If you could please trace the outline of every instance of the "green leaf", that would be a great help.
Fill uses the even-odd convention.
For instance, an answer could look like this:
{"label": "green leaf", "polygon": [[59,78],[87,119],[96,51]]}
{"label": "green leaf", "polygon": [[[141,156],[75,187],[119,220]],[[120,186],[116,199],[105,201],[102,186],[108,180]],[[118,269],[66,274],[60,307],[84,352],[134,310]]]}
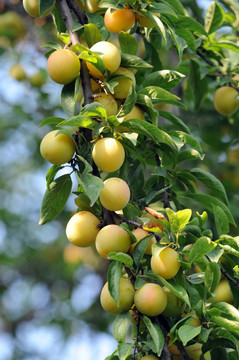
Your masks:
{"label": "green leaf", "polygon": [[213,33],[218,29],[220,28],[224,20],[225,13],[221,5],[220,6],[218,2],[213,1],[209,6],[206,13],[205,18],[205,22],[204,26],[207,33],[209,34]]}
{"label": "green leaf", "polygon": [[166,31],[163,23],[156,14],[155,14],[150,11],[143,9],[142,9],[138,12],[141,14],[146,17],[146,18],[150,20],[150,21],[154,26],[154,27],[161,35],[165,42],[166,40]]}
{"label": "green leaf", "polygon": [[185,77],[185,75],[181,74],[181,73],[174,70],[161,70],[152,73],[148,75],[147,76],[144,81],[143,84],[144,87],[151,86],[157,86],[169,91],[175,87],[181,80],[181,79]]}
{"label": "green leaf", "polygon": [[105,67],[103,61],[99,56],[101,54],[96,55],[98,54],[91,52],[93,54],[89,54],[89,51],[84,51],[79,55],[79,59],[81,59],[91,63],[92,64],[102,73],[102,76],[105,72]]}
{"label": "green leaf", "polygon": [[133,254],[133,258],[135,263],[138,268],[140,265],[141,260],[143,257],[149,241],[153,236],[154,235],[149,235],[137,242],[137,243],[134,249]]}
{"label": "green leaf", "polygon": [[119,306],[120,288],[120,282],[122,270],[122,264],[118,261],[112,261],[110,265],[109,266],[107,273],[108,289],[110,293],[110,294],[118,306]]}
{"label": "green leaf", "polygon": [[124,121],[124,126],[128,127],[130,129],[148,137],[148,138],[152,140],[156,143],[165,143],[171,146],[171,147],[175,147],[174,143],[170,136],[167,133],[153,125],[149,123],[144,120],[136,119],[129,119],[131,120]]}
{"label": "green leaf", "polygon": [[57,1],[55,5],[55,6],[52,12],[52,15],[54,23],[57,29],[58,33],[65,33],[66,31],[66,27],[62,17],[61,10],[60,12],[59,7],[57,3]]}
{"label": "green leaf", "polygon": [[223,302],[219,302],[219,303],[214,304],[213,308],[211,308],[208,312],[209,317],[211,321],[220,327],[222,327],[238,335],[239,333],[239,311],[233,306],[227,303]]}
{"label": "green leaf", "polygon": [[130,92],[128,94],[126,99],[125,100],[124,105],[120,110],[117,116],[118,117],[122,117],[126,115],[132,110],[137,98],[137,94],[136,93],[135,88],[132,84]]}
{"label": "green leaf", "polygon": [[77,127],[88,128],[93,129],[95,125],[94,121],[90,118],[92,117],[87,117],[84,115],[81,115],[77,116],[73,116],[59,123],[58,126],[70,126]]}
{"label": "green leaf", "polygon": [[41,127],[45,125],[59,124],[60,122],[64,121],[64,118],[56,117],[49,117],[45,118],[40,124],[39,127]]}
{"label": "green leaf", "polygon": [[168,131],[169,135],[180,140],[181,144],[181,146],[180,147],[186,144],[190,146],[194,149],[195,149],[201,153],[202,153],[202,149],[201,146],[197,140],[192,136],[187,133],[186,133],[182,131]]}
{"label": "green leaf", "polygon": [[42,225],[56,218],[62,211],[71,192],[72,184],[71,178],[69,174],[61,176],[52,182],[49,186],[44,195],[41,208],[40,215],[39,225]]}
{"label": "green leaf", "polygon": [[[199,153],[197,150],[193,149],[186,149],[179,152],[176,158],[176,163],[179,163],[185,161],[191,160],[195,160],[199,159],[202,160],[204,157],[204,155]],[[180,144],[179,145],[180,147]]]}
{"label": "green leaf", "polygon": [[159,326],[151,321],[147,316],[143,315],[142,318],[147,328],[149,333],[151,336],[153,340],[154,346],[155,347],[151,349],[159,356],[160,356],[164,345],[164,336]]}
{"label": "green leaf", "polygon": [[49,190],[49,187],[52,181],[54,180],[55,176],[57,173],[62,167],[59,165],[53,165],[48,171],[46,175],[47,187]]}
{"label": "green leaf", "polygon": [[219,235],[223,234],[227,234],[229,231],[229,224],[227,216],[223,210],[218,206],[214,204],[212,204],[216,227]]}
{"label": "green leaf", "polygon": [[213,196],[199,192],[198,193],[186,192],[188,193],[182,192],[178,192],[177,195],[178,198],[188,198],[196,201],[204,206],[207,210],[212,211],[212,204],[219,206],[223,210],[226,215],[228,220],[230,224],[236,225],[232,215],[228,207],[222,202],[214,196]]}
{"label": "green leaf", "polygon": [[180,14],[184,15],[185,11],[184,7],[183,6],[179,0],[168,0],[166,1],[162,1],[166,3],[166,4],[170,4],[172,7],[173,8],[175,9],[176,14]]}
{"label": "green leaf", "polygon": [[194,243],[190,251],[189,255],[188,262],[192,263],[196,261],[199,258],[207,254],[212,250],[213,250],[216,245],[215,243],[211,241],[212,240],[207,237],[201,237]]}
{"label": "green leaf", "polygon": [[138,57],[133,55],[126,54],[122,53],[124,54],[121,54],[121,65],[122,67],[133,68],[136,70],[144,70],[146,71],[152,68],[152,65],[151,65],[145,61]]}
{"label": "green leaf", "polygon": [[186,225],[189,221],[191,217],[192,213],[192,210],[190,209],[183,209],[185,210],[181,210],[177,211],[176,216],[178,220],[179,224],[179,226],[178,230],[180,230],[186,226]]}
{"label": "green leaf", "polygon": [[118,344],[118,351],[119,359],[122,360],[126,360],[127,358],[130,354],[132,350],[135,345],[135,341],[132,343],[122,343]]}
{"label": "green leaf", "polygon": [[176,115],[169,112],[163,111],[158,111],[159,115],[170,121],[172,123],[179,127],[184,132],[190,134],[190,130],[187,125],[183,122],[183,120]]}
{"label": "green leaf", "polygon": [[197,326],[197,327],[189,325],[183,325],[179,328],[178,333],[178,335],[183,344],[183,346],[186,346],[188,342],[197,336],[201,331],[201,326]]}
{"label": "green leaf", "polygon": [[61,101],[62,107],[65,113],[69,116],[70,116],[74,115],[76,99],[75,101],[75,81],[72,82],[72,83],[64,85],[62,89],[61,96]]}
{"label": "green leaf", "polygon": [[84,174],[86,174],[92,171],[93,170],[92,167],[85,158],[79,155],[77,155],[77,157],[84,165],[83,175]]}
{"label": "green leaf", "polygon": [[101,118],[102,120],[106,120],[107,118],[107,114],[105,109],[102,105],[97,102],[92,102],[92,103],[85,105],[80,114],[92,118],[90,117],[94,117]]}
{"label": "green leaf", "polygon": [[226,49],[239,53],[239,46],[236,44],[230,41],[216,41],[218,42],[214,42],[208,46],[209,50],[221,51],[219,50],[221,49]]}
{"label": "green leaf", "polygon": [[38,0],[39,7],[40,13],[40,17],[44,17],[44,15],[54,4],[55,0]]}
{"label": "green leaf", "polygon": [[127,254],[120,252],[110,252],[108,255],[108,259],[113,260],[115,260],[125,264],[127,267],[131,268],[133,265],[133,260],[131,256]]}
{"label": "green leaf", "polygon": [[196,50],[195,38],[192,33],[192,32],[183,28],[176,28],[176,34],[180,37],[184,39],[189,49],[191,49],[194,53]]}
{"label": "green leaf", "polygon": [[151,119],[153,124],[156,125],[158,121],[158,113],[153,104],[152,103],[151,99],[146,95],[142,94],[137,94],[137,103],[143,106],[145,111],[146,112],[148,113]]}
{"label": "green leaf", "polygon": [[215,176],[210,173],[199,168],[193,168],[191,171],[192,174],[200,181],[205,185],[220,199],[226,204],[228,205],[228,200],[226,192],[223,185],[222,184]]}
{"label": "green leaf", "polygon": [[138,47],[138,44],[136,38],[132,35],[127,32],[125,32],[121,31],[118,35],[119,42],[120,44],[121,52],[124,53],[132,55],[136,55]]}
{"label": "green leaf", "polygon": [[85,39],[89,47],[91,47],[96,43],[102,40],[101,32],[100,31],[96,25],[92,23],[89,23],[84,25],[84,31]]}
{"label": "green leaf", "polygon": [[166,103],[171,104],[185,108],[185,106],[181,103],[179,103],[180,98],[164,89],[160,87],[156,86],[148,86],[138,91],[138,94],[143,94],[149,96],[153,101],[153,103]]}
{"label": "green leaf", "polygon": [[88,197],[90,200],[91,201],[90,206],[93,206],[100,194],[101,190],[104,186],[103,180],[91,174],[84,174],[76,173],[76,177],[84,192]]}
{"label": "green leaf", "polygon": [[211,262],[207,264],[207,266],[205,272],[204,280],[205,286],[204,291],[205,289],[205,296],[206,294],[207,296],[206,291],[210,294],[212,294],[215,290],[220,281],[221,277],[221,273],[220,268],[218,264],[214,262]]}
{"label": "green leaf", "polygon": [[195,61],[191,59],[190,64],[190,71],[188,84],[186,94],[186,98],[187,102],[192,109],[193,110],[197,110],[200,106],[200,105],[204,98],[207,93],[207,89],[208,85],[207,77],[203,77],[201,73],[202,68],[201,64],[199,64]]}
{"label": "green leaf", "polygon": [[122,313],[116,316],[113,323],[112,332],[115,339],[118,343],[125,343],[126,341],[127,332],[128,332],[130,326],[132,325],[130,316],[129,312],[125,313]]}

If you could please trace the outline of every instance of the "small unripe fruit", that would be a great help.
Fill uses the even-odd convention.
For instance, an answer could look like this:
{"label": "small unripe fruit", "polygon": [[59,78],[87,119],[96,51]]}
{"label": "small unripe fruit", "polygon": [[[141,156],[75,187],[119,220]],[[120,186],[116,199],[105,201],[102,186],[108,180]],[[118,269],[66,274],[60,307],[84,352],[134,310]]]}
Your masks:
{"label": "small unripe fruit", "polygon": [[41,70],[37,72],[28,78],[29,83],[33,86],[35,87],[39,87],[39,88],[43,86],[45,83],[47,78],[47,74],[44,73],[44,71],[41,71]]}
{"label": "small unripe fruit", "polygon": [[14,64],[9,70],[9,75],[14,79],[18,81],[22,81],[26,79],[27,77],[25,72],[21,65],[18,63]]}
{"label": "small unripe fruit", "polygon": [[178,260],[178,255],[176,251],[169,247],[165,247],[165,248],[160,251],[159,251],[152,255],[151,260],[151,265],[152,271],[158,275],[159,275],[166,279],[170,279],[176,275],[180,267],[180,263]]}
{"label": "small unripe fruit", "polygon": [[[34,17],[38,17],[40,16],[40,12],[38,0],[23,0],[23,6],[25,10],[30,16]],[[50,14],[53,9],[55,5],[55,1],[54,3],[51,7],[51,8],[46,11],[43,15],[44,16],[46,16]]]}
{"label": "small unripe fruit", "polygon": [[94,101],[100,103],[106,110],[107,116],[116,115],[118,111],[118,106],[116,101],[112,95],[104,93],[98,93],[100,94],[96,94],[94,98]]}
{"label": "small unripe fruit", "polygon": [[56,135],[58,131],[59,130],[54,130],[45,135],[41,142],[40,146],[40,150],[42,157],[49,161],[51,163],[56,165],[60,165],[69,162],[72,158],[74,154],[75,150],[75,146],[74,142],[72,138],[66,134],[60,134]]}
{"label": "small unripe fruit", "polygon": [[142,357],[138,360],[159,360],[159,358],[153,355],[147,355]]}
{"label": "small unripe fruit", "polygon": [[128,77],[126,78],[119,78],[114,81],[117,81],[118,83],[114,89],[114,95],[116,99],[125,99],[127,96],[131,88],[131,86],[136,84],[135,76],[134,76],[133,72],[125,68],[121,67],[116,71],[115,71],[113,75],[123,75]]}
{"label": "small unripe fruit", "polygon": [[116,211],[121,210],[127,205],[130,198],[130,190],[128,184],[123,180],[119,178],[110,178],[106,180],[105,179],[103,189],[101,190],[100,197],[100,201],[104,208],[111,211]]}
{"label": "small unripe fruit", "polygon": [[153,283],[146,283],[140,288],[135,292],[134,301],[136,308],[143,314],[149,316],[156,316],[162,313],[165,308],[167,304],[167,297],[164,291],[161,286]]}
{"label": "small unripe fruit", "polygon": [[[91,46],[90,51],[102,53],[98,55],[103,61],[105,68],[111,72],[114,72],[119,68],[121,60],[121,54],[118,48],[113,44],[109,42],[105,41],[101,41]],[[90,62],[86,62],[88,68],[90,73],[94,76],[98,78],[102,77],[102,73],[92,64]]]}
{"label": "small unripe fruit", "polygon": [[[135,247],[138,242],[145,237],[149,235],[150,234],[146,231],[140,228],[138,228],[132,231],[132,232],[136,238],[137,239],[137,243],[133,243],[130,247],[130,253],[132,256]],[[151,239],[149,239],[148,244],[145,251],[145,254],[150,255],[152,254],[152,249],[151,251],[152,245],[152,244],[156,243],[156,240],[154,236],[153,235]]]}
{"label": "small unripe fruit", "polygon": [[72,51],[68,49],[58,49],[51,54],[48,59],[47,64],[47,71],[52,80],[60,84],[67,84],[71,82],[79,75],[80,69],[80,62],[76,54]]}
{"label": "small unripe fruit", "polygon": [[108,254],[111,252],[122,252],[126,253],[129,249],[131,243],[131,239],[129,234],[122,228],[117,225],[111,224],[102,228],[99,232],[96,237],[96,248],[98,252],[102,257],[107,258]]}
{"label": "small unripe fruit", "polygon": [[124,161],[125,157],[125,153],[123,145],[117,140],[113,138],[110,138],[106,137],[108,138],[103,138],[97,141],[93,147],[92,156],[95,163],[102,171],[108,172],[112,172],[118,170],[122,165]]}
{"label": "small unripe fruit", "polygon": [[113,314],[118,314],[122,312],[127,311],[131,308],[133,304],[134,294],[134,289],[129,279],[121,278],[120,281],[120,291],[119,304],[119,308],[117,305],[113,298],[112,298],[108,289],[108,281],[103,287],[101,292],[100,299],[101,304],[105,311],[106,311]]}
{"label": "small unripe fruit", "polygon": [[233,113],[237,108],[239,105],[239,99],[235,99],[235,97],[239,94],[237,90],[231,87],[227,86],[223,86],[223,87],[217,89],[214,95],[214,101],[213,99],[214,106],[217,112],[223,115],[229,115]]}
{"label": "small unripe fruit", "polygon": [[99,231],[99,227],[98,226],[100,223],[99,219],[95,215],[90,212],[86,211],[82,211],[73,215],[67,224],[66,229],[66,235],[69,241],[75,245],[81,247],[85,247],[90,246],[94,242]]}
{"label": "small unripe fruit", "polygon": [[[196,360],[200,360],[200,357],[202,353],[202,344],[198,343],[196,343],[185,347],[186,352],[191,359]],[[204,355],[205,360],[211,360],[211,356],[209,351],[207,351]]]}
{"label": "small unripe fruit", "polygon": [[118,33],[121,31],[127,31],[134,25],[135,21],[135,16],[133,12],[129,9],[119,9],[114,11],[113,9],[109,8],[108,9],[105,14],[104,18],[104,22],[106,27],[109,31],[114,33]]}

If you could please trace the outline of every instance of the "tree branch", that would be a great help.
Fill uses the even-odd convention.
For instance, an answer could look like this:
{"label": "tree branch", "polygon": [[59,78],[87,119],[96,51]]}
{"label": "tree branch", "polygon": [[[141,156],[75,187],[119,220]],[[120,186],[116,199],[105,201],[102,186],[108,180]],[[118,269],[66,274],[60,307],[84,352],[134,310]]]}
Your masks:
{"label": "tree branch", "polygon": [[78,19],[82,25],[86,24],[88,23],[88,19],[84,12],[80,8],[74,0],[66,0],[69,7],[75,14]]}
{"label": "tree branch", "polygon": [[239,282],[235,279],[229,275],[225,269],[221,267],[220,269],[223,275],[231,282],[233,283],[231,284],[234,284],[237,288],[239,291]]}

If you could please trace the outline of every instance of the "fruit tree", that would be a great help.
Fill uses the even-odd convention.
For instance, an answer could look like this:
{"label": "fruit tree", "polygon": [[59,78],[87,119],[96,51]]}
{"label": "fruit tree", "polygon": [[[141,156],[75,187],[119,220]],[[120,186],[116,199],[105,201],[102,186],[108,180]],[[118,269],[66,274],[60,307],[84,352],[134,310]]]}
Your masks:
{"label": "fruit tree", "polygon": [[[210,171],[210,166],[204,159],[208,152],[227,151],[226,145],[230,142],[230,152],[238,148],[233,136],[239,120],[239,6],[237,0],[212,1],[203,13],[195,3],[177,0],[103,0],[93,3],[88,0],[23,0],[23,8],[30,17],[43,19],[45,15],[53,30],[49,30],[50,41],[44,41],[42,45],[47,59],[46,70],[49,76],[49,84],[61,84],[61,115],[47,115],[41,119],[40,128],[44,129],[39,151],[49,167],[46,176],[46,188],[41,207],[39,225],[43,226],[61,217],[66,229],[63,235],[67,252],[64,257],[71,264],[71,246],[93,250],[104,264],[99,271],[105,282],[97,301],[113,320],[113,335],[118,344],[114,352],[107,355],[106,360],[173,359],[220,359],[237,360],[239,355],[239,239],[236,221],[238,210],[232,211],[231,202],[223,185],[225,179],[219,171]],[[9,73],[17,81],[38,84],[26,76],[23,68],[17,62]],[[71,214],[63,212],[73,197]],[[210,160],[217,164],[223,161],[223,154]],[[210,115],[219,122],[210,126]],[[222,128],[226,129],[223,137],[216,134]],[[238,165],[239,159],[233,156],[234,164]],[[79,252],[77,256],[84,258],[84,252]],[[214,163],[211,168],[217,170]]]}

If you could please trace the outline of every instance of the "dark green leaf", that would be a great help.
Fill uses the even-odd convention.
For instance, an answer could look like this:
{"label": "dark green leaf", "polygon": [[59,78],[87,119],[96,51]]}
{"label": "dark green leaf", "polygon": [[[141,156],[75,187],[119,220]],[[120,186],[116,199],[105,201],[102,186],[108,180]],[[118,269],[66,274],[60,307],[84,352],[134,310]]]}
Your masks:
{"label": "dark green leaf", "polygon": [[40,17],[44,17],[46,12],[54,5],[55,0],[38,0],[39,7],[40,13]]}
{"label": "dark green leaf", "polygon": [[152,237],[152,235],[149,235],[137,242],[137,243],[134,249],[133,254],[133,258],[135,263],[138,268],[143,257],[149,241]]}
{"label": "dark green leaf", "polygon": [[159,70],[161,71],[157,71],[150,74],[145,78],[144,83],[143,82],[144,87],[151,86],[157,86],[169,91],[175,87],[181,80],[181,79],[185,77],[186,76],[174,70]]}
{"label": "dark green leaf", "polygon": [[64,22],[62,16],[61,12],[60,12],[58,4],[56,3],[54,8],[52,12],[53,19],[54,23],[56,26],[58,32],[61,33],[65,33],[66,31],[66,27]]}
{"label": "dark green leaf", "polygon": [[190,134],[190,130],[186,124],[184,123],[182,119],[181,119],[176,115],[172,113],[164,111],[159,111],[159,115],[165,118],[174,124],[180,127],[183,132]]}
{"label": "dark green leaf", "polygon": [[225,13],[223,9],[219,3],[214,1],[209,5],[205,17],[205,24],[204,26],[207,33],[210,34],[214,32],[218,29],[219,29],[222,24],[224,20]]}
{"label": "dark green leaf", "polygon": [[57,173],[61,168],[61,166],[59,165],[53,165],[48,171],[46,175],[47,186],[48,190],[49,188],[50,183],[54,180],[55,176]]}
{"label": "dark green leaf", "polygon": [[118,306],[119,306],[120,288],[120,282],[122,270],[122,264],[118,261],[112,261],[108,269],[107,273],[108,289],[110,293],[110,294]]}
{"label": "dark green leaf", "polygon": [[207,267],[205,271],[204,281],[205,285],[205,289],[210,293],[213,293],[215,290],[220,281],[221,277],[221,273],[220,268],[218,264],[213,262],[211,262],[207,264]]}
{"label": "dark green leaf", "polygon": [[147,328],[149,333],[151,336],[153,340],[154,345],[154,349],[151,349],[159,356],[160,356],[164,345],[164,336],[159,326],[151,321],[147,316],[143,315],[142,318]]}
{"label": "dark green leaf", "polygon": [[[181,131],[168,131],[169,135],[175,138],[179,139],[180,143],[179,141],[178,146],[179,148],[186,144],[200,152],[202,152],[202,150],[201,146],[197,140],[192,136],[187,133],[185,133]],[[181,146],[180,144],[181,142]]]}
{"label": "dark green leaf", "polygon": [[72,83],[64,85],[62,89],[61,96],[61,101],[62,107],[65,113],[69,116],[70,116],[74,115],[76,99],[75,98],[75,82],[73,81]]}
{"label": "dark green leaf", "polygon": [[121,54],[121,65],[122,67],[133,68],[137,70],[145,70],[145,71],[152,68],[152,65],[151,65],[145,61],[138,57],[133,55],[125,54]]}
{"label": "dark green leaf", "polygon": [[227,216],[223,210],[218,205],[212,204],[216,227],[219,235],[223,234],[227,234],[229,231],[229,222]]}
{"label": "dark green leaf", "polygon": [[49,186],[44,195],[41,208],[40,215],[39,225],[42,225],[56,218],[62,211],[71,192],[72,184],[71,178],[69,174],[61,176],[52,182]]}

